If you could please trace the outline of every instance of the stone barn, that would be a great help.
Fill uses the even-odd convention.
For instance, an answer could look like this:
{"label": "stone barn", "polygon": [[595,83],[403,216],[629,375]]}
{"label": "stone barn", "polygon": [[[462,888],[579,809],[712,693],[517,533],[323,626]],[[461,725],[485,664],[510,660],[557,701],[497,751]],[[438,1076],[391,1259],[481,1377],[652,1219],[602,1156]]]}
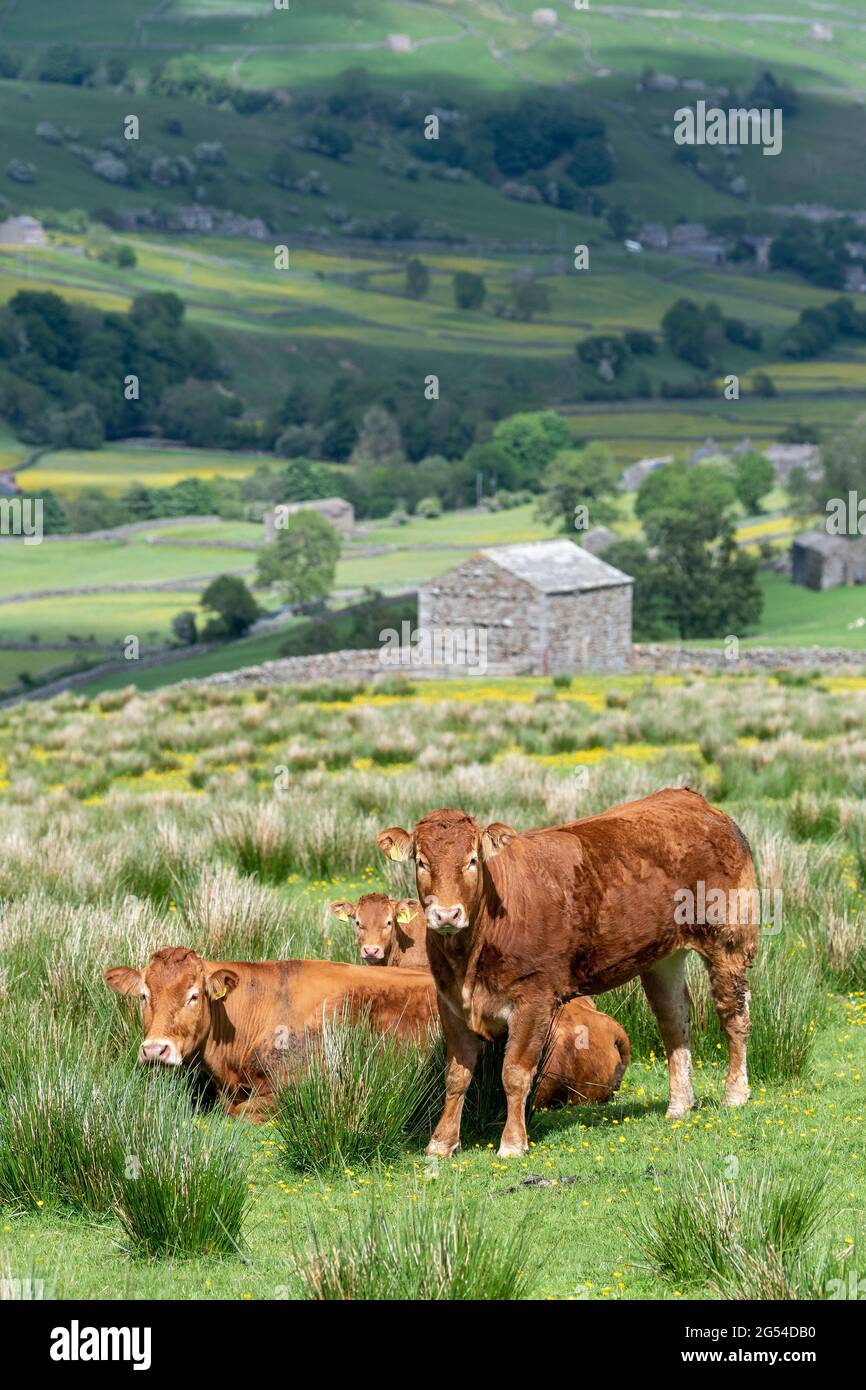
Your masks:
{"label": "stone barn", "polygon": [[800,534],[794,539],[791,549],[791,578],[794,583],[820,591],[840,586],[866,583],[866,542],[859,537],[851,539],[844,536],[832,535],[824,531],[817,530]]}
{"label": "stone barn", "polygon": [[422,631],[476,628],[485,630],[488,671],[539,675],[588,671],[622,671],[630,661],[632,620],[632,578],[566,538],[531,543],[486,548],[419,589],[418,627]]}
{"label": "stone barn", "polygon": [[[333,525],[340,536],[345,537],[352,535],[355,524],[354,508],[350,502],[338,497],[331,497],[322,499],[286,504],[281,507],[282,516],[287,517],[305,510],[311,510],[322,516]],[[268,545],[276,540],[277,530],[275,508],[265,512],[263,519],[264,523],[265,541]]]}

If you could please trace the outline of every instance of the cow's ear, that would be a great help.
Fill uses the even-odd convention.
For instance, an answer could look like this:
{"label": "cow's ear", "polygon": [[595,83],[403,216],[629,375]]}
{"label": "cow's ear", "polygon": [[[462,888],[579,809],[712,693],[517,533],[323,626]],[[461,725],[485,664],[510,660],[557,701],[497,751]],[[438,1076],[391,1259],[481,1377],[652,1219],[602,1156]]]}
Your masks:
{"label": "cow's ear", "polygon": [[383,853],[393,860],[398,861],[403,861],[413,856],[413,843],[412,838],[404,829],[397,827],[392,827],[376,835],[376,841],[378,846]]}
{"label": "cow's ear", "polygon": [[349,921],[354,917],[356,909],[355,904],[343,900],[330,903],[330,910],[340,921]]}
{"label": "cow's ear", "polygon": [[207,993],[212,1000],[217,1001],[223,998],[239,984],[239,978],[236,972],[228,968],[220,967],[207,976],[205,986]]}
{"label": "cow's ear", "polygon": [[126,966],[120,966],[107,969],[102,976],[109,987],[120,995],[127,996],[138,995],[143,991],[144,979],[142,972]]}
{"label": "cow's ear", "polygon": [[503,823],[491,823],[482,834],[482,854],[485,859],[489,859],[495,856],[516,837],[517,833],[513,828]]}
{"label": "cow's ear", "polygon": [[421,910],[421,903],[416,899],[404,899],[398,901],[395,905],[395,913],[397,922],[402,925],[406,925],[417,917]]}

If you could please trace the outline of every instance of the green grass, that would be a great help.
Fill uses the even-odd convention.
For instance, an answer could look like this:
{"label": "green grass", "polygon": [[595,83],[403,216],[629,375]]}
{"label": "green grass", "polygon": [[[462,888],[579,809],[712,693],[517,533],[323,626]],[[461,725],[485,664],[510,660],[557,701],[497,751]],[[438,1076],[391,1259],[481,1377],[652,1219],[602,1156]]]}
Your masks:
{"label": "green grass", "polygon": [[21,489],[37,493],[42,489],[49,489],[65,497],[76,496],[84,487],[97,487],[111,495],[120,495],[135,481],[155,488],[169,487],[185,478],[193,476],[207,478],[218,476],[240,478],[251,474],[263,462],[260,456],[211,450],[171,449],[108,445],[97,451],[79,452],[69,450],[43,454],[35,466],[16,474]]}
{"label": "green grass", "polygon": [[[123,644],[130,635],[137,636],[142,646],[162,644],[170,635],[172,617],[183,609],[198,610],[201,585],[187,590],[123,591],[82,596],[64,596],[0,605],[0,634],[7,639],[27,640],[32,632],[38,632],[42,642],[65,641],[72,635],[86,641],[92,636],[97,642],[115,644],[118,658],[123,655]],[[25,653],[5,653],[4,655],[25,657]],[[129,661],[129,669],[133,669],[135,661]]]}
{"label": "green grass", "polygon": [[341,1175],[354,1166],[387,1163],[401,1156],[407,1133],[428,1130],[436,1102],[443,1059],[432,1028],[428,1046],[378,1034],[364,1017],[353,1020],[345,1013],[325,1023],[304,1075],[295,1076],[280,1090],[274,1112],[274,1126],[279,1136],[281,1157],[292,1171]]}

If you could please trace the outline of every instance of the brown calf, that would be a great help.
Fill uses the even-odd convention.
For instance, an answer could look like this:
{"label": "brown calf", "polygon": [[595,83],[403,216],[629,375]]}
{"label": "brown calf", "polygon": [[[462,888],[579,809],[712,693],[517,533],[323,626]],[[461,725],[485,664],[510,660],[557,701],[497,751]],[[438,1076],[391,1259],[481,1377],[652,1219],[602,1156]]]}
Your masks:
{"label": "brown calf", "polygon": [[364,894],[356,904],[343,900],[330,904],[330,911],[341,920],[354,922],[361,958],[364,964],[412,967],[428,969],[425,919],[420,902],[416,899],[393,900],[383,893]]}
{"label": "brown calf", "polygon": [[[602,1103],[617,1089],[631,1058],[628,1036],[616,1020],[597,1010],[591,999],[576,998],[563,1006],[554,1019],[534,1099],[536,1109],[569,1103]],[[331,904],[331,912],[341,920],[354,920],[362,962],[372,965],[428,967],[426,944],[426,919],[418,899],[392,900],[382,893],[371,893],[361,897],[356,905],[343,900]]]}
{"label": "brown calf", "polygon": [[428,957],[437,988],[448,1055],[445,1105],[427,1152],[447,1156],[457,1148],[463,1101],[477,1057],[479,1040],[508,1032],[502,1079],[509,1107],[499,1155],[513,1156],[527,1151],[524,1105],[555,1010],[574,995],[606,991],[639,975],[659,1025],[669,1064],[670,1116],[683,1116],[693,1105],[690,1046],[690,1001],[684,974],[686,950],[696,950],[706,965],[714,1001],[730,1047],[725,1102],[737,1106],[747,1100],[746,1048],[749,1026],[747,971],[757,954],[757,921],[688,922],[680,910],[684,891],[703,901],[708,888],[725,894],[755,893],[754,869],[748,843],[733,821],[688,788],[666,790],[567,825],[519,833],[498,822],[482,830],[471,815],[452,809],[431,812],[420,820],[411,834],[395,826],[376,837],[380,848],[393,859],[414,858],[419,898],[426,909]]}
{"label": "brown calf", "polygon": [[429,973],[412,970],[368,970],[362,966],[314,960],[265,961],[260,963],[204,961],[195,951],[172,946],[156,952],[143,971],[120,965],[104,972],[105,982],[118,993],[143,1000],[144,1040],[139,1051],[139,1061],[175,1065],[200,1059],[231,1114],[245,1114],[254,1119],[264,1118],[274,1086],[274,1073],[304,1060],[308,1038],[321,1030],[323,1019],[346,1012],[351,1019],[364,1015],[378,1032],[393,1031],[402,1037],[422,1037],[437,1023],[436,993]]}

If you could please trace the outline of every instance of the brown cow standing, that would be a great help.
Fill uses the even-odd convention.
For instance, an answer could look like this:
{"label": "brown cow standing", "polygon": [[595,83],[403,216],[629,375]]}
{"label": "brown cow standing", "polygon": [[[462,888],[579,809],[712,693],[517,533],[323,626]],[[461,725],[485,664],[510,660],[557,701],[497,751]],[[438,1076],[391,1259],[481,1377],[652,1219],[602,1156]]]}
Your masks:
{"label": "brown cow standing", "polygon": [[143,999],[144,1035],[138,1061],[174,1065],[200,1059],[231,1114],[264,1119],[274,1087],[274,1072],[304,1060],[308,1038],[321,1030],[323,1019],[345,1014],[351,1019],[366,1016],[377,1031],[395,1031],[399,1037],[421,1038],[437,1023],[436,993],[430,974],[422,971],[383,969],[375,972],[358,965],[315,960],[268,961],[257,963],[205,961],[193,950],[171,946],[157,951],[143,971],[121,966],[105,971],[105,982],[119,994]]}
{"label": "brown cow standing", "polygon": [[754,912],[724,914],[723,924],[688,922],[680,908],[684,891],[701,901],[710,889],[756,899],[755,876],[749,844],[734,822],[689,788],[668,789],[570,824],[520,833],[498,822],[482,830],[473,817],[453,808],[425,814],[411,835],[397,827],[381,832],[376,843],[393,859],[415,859],[418,893],[426,912],[429,962],[436,982],[448,1055],[445,1106],[426,1152],[448,1156],[458,1148],[461,1112],[481,1039],[508,1032],[502,1078],[509,1109],[499,1151],[501,1157],[526,1153],[525,1100],[557,1004],[578,994],[602,992],[639,975],[658,1022],[668,1059],[671,1117],[683,1116],[694,1104],[690,1047],[690,999],[684,976],[686,950],[696,950],[707,967],[712,995],[730,1048],[725,1103],[738,1106],[747,1100],[746,1048],[749,1026],[747,971],[755,959],[758,927]]}
{"label": "brown cow standing", "polygon": [[[616,1020],[596,1009],[592,999],[577,998],[564,1005],[555,1016],[534,1098],[535,1109],[564,1104],[603,1103],[617,1090],[630,1060],[630,1044],[626,1032]],[[362,961],[373,966],[410,966],[428,969],[426,919],[418,899],[393,900],[383,893],[364,894],[355,904],[342,899],[329,905],[331,912],[341,920],[354,922]]]}

